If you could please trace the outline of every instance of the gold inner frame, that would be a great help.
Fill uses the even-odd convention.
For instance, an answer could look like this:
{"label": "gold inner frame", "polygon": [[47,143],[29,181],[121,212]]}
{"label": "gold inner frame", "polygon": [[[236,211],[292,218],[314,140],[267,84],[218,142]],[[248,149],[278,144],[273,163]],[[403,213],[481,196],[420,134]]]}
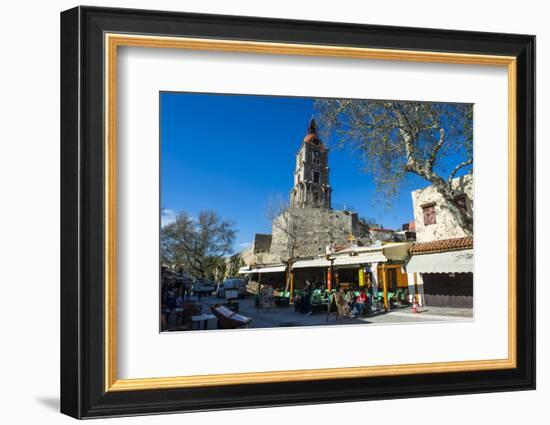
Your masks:
{"label": "gold inner frame", "polygon": [[[279,382],[416,374],[491,370],[515,368],[517,363],[516,350],[516,296],[516,257],[517,249],[516,242],[516,87],[517,83],[516,58],[512,56],[501,56],[349,47],[208,39],[168,37],[105,33],[105,189],[105,391],[120,391]],[[160,378],[118,379],[116,369],[117,356],[116,293],[116,233],[116,193],[117,183],[116,179],[117,67],[117,49],[121,46],[239,52],[291,55],[337,57],[347,58],[478,65],[507,66],[508,78],[508,312],[508,357],[504,359],[390,365],[298,370],[167,377]]]}

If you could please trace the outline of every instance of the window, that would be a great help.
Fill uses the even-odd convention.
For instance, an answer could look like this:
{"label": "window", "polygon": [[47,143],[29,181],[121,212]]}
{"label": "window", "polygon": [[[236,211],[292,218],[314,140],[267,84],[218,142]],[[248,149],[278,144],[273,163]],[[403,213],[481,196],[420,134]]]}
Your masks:
{"label": "window", "polygon": [[319,165],[320,163],[320,152],[316,150],[312,151],[313,163]]}
{"label": "window", "polygon": [[456,195],[455,200],[456,204],[464,211],[467,211],[467,206],[466,195],[464,194],[462,194],[457,196]]}
{"label": "window", "polygon": [[424,225],[427,225],[436,224],[435,208],[435,204],[429,204],[431,205],[426,205],[422,207],[423,213]]}
{"label": "window", "polygon": [[320,181],[320,176],[319,172],[315,171],[313,173],[313,182],[315,183],[319,183]]}

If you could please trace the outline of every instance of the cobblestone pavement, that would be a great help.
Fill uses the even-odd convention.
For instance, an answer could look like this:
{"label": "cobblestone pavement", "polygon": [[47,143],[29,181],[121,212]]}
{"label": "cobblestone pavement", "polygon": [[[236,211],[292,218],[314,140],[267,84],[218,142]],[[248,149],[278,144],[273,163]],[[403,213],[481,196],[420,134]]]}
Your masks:
{"label": "cobblestone pavement", "polygon": [[[311,315],[295,313],[293,306],[285,307],[275,307],[274,309],[258,311],[254,306],[254,297],[238,300],[240,314],[252,318],[251,328],[262,328],[285,327],[341,325],[382,324],[454,321],[468,321],[473,319],[473,310],[462,308],[428,307],[421,308],[418,313],[413,313],[410,307],[397,308],[388,312],[375,313],[367,317],[357,318],[347,318],[337,324],[335,314],[327,315],[326,311],[315,312]],[[213,295],[206,297],[201,297],[202,313],[210,313],[210,306],[225,301]],[[211,330],[217,328],[216,320],[208,320],[207,329]],[[175,315],[172,314],[169,320],[169,327],[173,327],[175,323]],[[198,303],[198,298],[194,296],[190,299]]]}

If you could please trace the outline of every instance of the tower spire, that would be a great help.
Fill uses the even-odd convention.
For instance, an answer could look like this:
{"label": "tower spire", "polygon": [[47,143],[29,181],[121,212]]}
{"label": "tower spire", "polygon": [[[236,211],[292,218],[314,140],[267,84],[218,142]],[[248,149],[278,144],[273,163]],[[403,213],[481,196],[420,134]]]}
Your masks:
{"label": "tower spire", "polygon": [[312,134],[317,135],[318,129],[317,130],[317,125],[313,117],[312,117],[309,124],[308,130],[308,134]]}

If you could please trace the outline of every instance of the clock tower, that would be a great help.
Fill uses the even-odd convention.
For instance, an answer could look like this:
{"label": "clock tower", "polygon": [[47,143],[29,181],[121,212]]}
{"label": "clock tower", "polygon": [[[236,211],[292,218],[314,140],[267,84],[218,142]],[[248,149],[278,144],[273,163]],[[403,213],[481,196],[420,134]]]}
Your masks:
{"label": "clock tower", "polygon": [[314,119],[311,119],[308,129],[296,157],[296,163],[294,175],[294,186],[291,190],[291,206],[299,208],[320,208],[331,209],[331,188],[329,182],[328,151],[318,136],[318,130]]}

